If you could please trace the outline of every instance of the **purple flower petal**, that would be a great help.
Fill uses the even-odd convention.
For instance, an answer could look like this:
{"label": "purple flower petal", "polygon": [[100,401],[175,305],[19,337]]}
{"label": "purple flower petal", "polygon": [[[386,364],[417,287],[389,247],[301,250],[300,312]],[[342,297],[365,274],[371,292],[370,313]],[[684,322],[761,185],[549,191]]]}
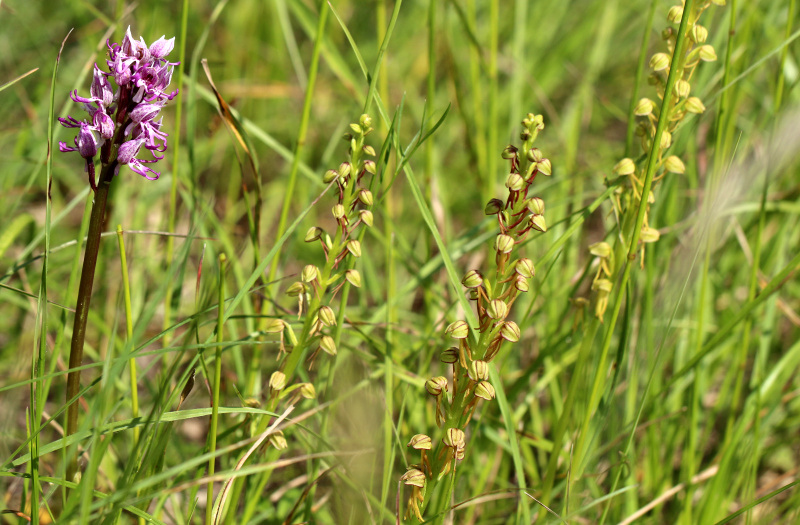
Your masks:
{"label": "purple flower petal", "polygon": [[98,139],[96,135],[97,131],[91,126],[86,123],[81,123],[81,129],[78,135],[75,139],[75,143],[81,156],[86,159],[92,159],[97,154],[98,144]]}
{"label": "purple flower petal", "polygon": [[121,145],[120,145],[117,156],[117,161],[121,164],[127,164],[131,162],[138,153],[142,145],[146,141],[143,139],[138,139],[125,142]]}
{"label": "purple flower petal", "polygon": [[172,51],[174,47],[174,43],[175,39],[174,37],[168,40],[165,39],[165,35],[162,35],[162,37],[150,46],[149,51],[152,57],[156,59],[162,59]]}

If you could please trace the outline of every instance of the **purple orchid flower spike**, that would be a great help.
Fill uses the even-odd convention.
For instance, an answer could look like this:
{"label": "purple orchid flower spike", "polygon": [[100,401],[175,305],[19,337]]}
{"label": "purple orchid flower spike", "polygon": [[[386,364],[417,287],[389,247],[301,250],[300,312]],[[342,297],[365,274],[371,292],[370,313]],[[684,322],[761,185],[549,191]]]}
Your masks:
{"label": "purple orchid flower spike", "polygon": [[[162,152],[166,151],[168,134],[161,130],[163,118],[157,118],[165,104],[176,96],[178,91],[168,91],[174,68],[178,63],[168,61],[166,57],[174,48],[175,38],[161,37],[148,47],[143,38],[134,39],[129,26],[121,43],[106,43],[109,53],[106,72],[95,65],[89,97],[80,96],[76,90],[69,95],[75,102],[80,103],[88,115],[88,119],[79,120],[71,116],[59,119],[60,123],[67,128],[79,128],[79,135],[74,139],[75,147],[60,142],[59,149],[63,152],[78,151],[86,161],[92,188],[97,189],[94,180],[94,158],[99,151],[103,166],[114,169],[110,173],[117,174],[121,165],[126,165],[134,172],[150,180],[157,180],[161,174],[149,166],[163,158]],[[154,158],[145,160],[137,158],[141,151],[149,151]],[[112,78],[117,88],[112,87]]]}
{"label": "purple orchid flower spike", "polygon": [[[143,38],[134,39],[129,26],[121,43],[107,43],[108,55],[105,69],[95,65],[88,98],[73,91],[70,96],[89,116],[81,120],[70,115],[57,119],[64,127],[78,130],[72,147],[65,142],[59,142],[59,150],[63,152],[77,151],[84,159],[90,185],[95,193],[93,201],[74,320],[69,358],[71,370],[68,375],[66,394],[67,412],[66,437],[77,431],[78,413],[77,404],[72,401],[79,397],[80,375],[77,369],[82,360],[89,308],[95,271],[111,182],[123,165],[149,180],[157,180],[161,174],[152,166],[164,157],[163,153],[167,148],[167,133],[161,130],[163,118],[158,115],[164,106],[178,92],[167,93],[175,64],[165,58],[174,47],[174,38],[168,40],[163,36],[148,47]],[[77,458],[72,456],[67,465],[64,479],[73,480],[78,469]],[[98,183],[95,179],[95,158],[99,155],[101,167]],[[138,157],[144,152],[149,152],[147,160]]]}

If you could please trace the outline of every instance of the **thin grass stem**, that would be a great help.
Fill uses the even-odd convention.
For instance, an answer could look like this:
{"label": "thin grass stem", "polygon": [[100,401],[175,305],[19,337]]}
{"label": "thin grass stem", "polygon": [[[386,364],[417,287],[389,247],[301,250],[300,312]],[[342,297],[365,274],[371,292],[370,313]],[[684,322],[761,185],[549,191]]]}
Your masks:
{"label": "thin grass stem", "polygon": [[[215,352],[215,359],[214,376],[212,386],[212,411],[209,432],[209,452],[211,456],[208,461],[208,478],[214,478],[215,467],[219,406],[220,400],[221,366],[222,348],[221,344],[224,340],[225,302],[225,288],[224,284],[225,276],[226,257],[224,253],[219,254],[218,311],[216,333],[216,341],[218,345]],[[213,519],[213,496],[214,484],[213,480],[208,482],[206,496],[206,525],[212,525]]]}

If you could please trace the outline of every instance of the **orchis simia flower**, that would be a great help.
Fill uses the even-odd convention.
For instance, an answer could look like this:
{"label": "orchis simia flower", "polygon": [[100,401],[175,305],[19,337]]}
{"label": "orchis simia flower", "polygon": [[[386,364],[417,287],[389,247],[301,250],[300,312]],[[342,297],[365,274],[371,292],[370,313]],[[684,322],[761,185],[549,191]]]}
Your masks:
{"label": "orchis simia flower", "polygon": [[[160,111],[179,91],[168,91],[175,64],[165,58],[174,48],[174,39],[161,38],[148,47],[142,39],[134,40],[128,27],[121,44],[107,43],[108,55],[105,71],[95,64],[89,97],[79,96],[76,90],[70,94],[72,100],[81,104],[89,117],[82,120],[69,116],[59,119],[62,125],[79,130],[72,147],[61,141],[58,148],[63,152],[77,151],[84,159],[90,185],[95,192],[75,313],[69,361],[71,371],[68,375],[66,392],[67,406],[66,436],[74,434],[77,429],[78,410],[75,402],[80,390],[80,367],[82,359],[92,288],[110,183],[123,164],[151,181],[156,179],[161,175],[151,166],[163,157],[167,147],[167,134],[162,129],[162,119],[158,117]],[[74,457],[69,460],[66,479],[72,481],[77,470],[77,461]],[[102,165],[98,182],[95,178],[95,158],[98,154]],[[140,158],[143,152],[149,152],[150,158]]]}
{"label": "orchis simia flower", "polygon": [[[126,165],[136,173],[150,180],[156,180],[161,175],[150,166],[161,159],[166,148],[168,134],[161,130],[162,120],[157,116],[166,103],[177,95],[178,90],[167,92],[176,62],[170,62],[165,58],[174,48],[174,37],[168,40],[163,36],[148,47],[142,38],[134,41],[129,26],[121,44],[107,44],[110,58],[106,61],[108,72],[102,70],[95,64],[89,97],[79,96],[76,89],[70,96],[76,102],[81,103],[88,116],[84,121],[70,116],[59,118],[60,123],[67,128],[78,128],[78,134],[74,139],[74,147],[59,141],[59,151],[64,152],[77,151],[86,161],[86,170],[93,190],[97,189],[95,178],[94,160],[99,151],[102,165],[107,166],[114,163],[114,174],[118,174],[120,165]],[[153,158],[149,159],[138,158],[142,150],[149,151]],[[116,91],[112,86],[111,79],[117,86]]]}

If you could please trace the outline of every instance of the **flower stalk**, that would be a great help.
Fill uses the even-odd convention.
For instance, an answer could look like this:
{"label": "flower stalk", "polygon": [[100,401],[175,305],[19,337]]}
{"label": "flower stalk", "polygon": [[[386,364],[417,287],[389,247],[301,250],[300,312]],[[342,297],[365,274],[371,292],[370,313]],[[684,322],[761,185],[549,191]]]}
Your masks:
{"label": "flower stalk", "polygon": [[[103,71],[95,64],[89,97],[79,96],[75,90],[70,96],[74,102],[81,103],[89,118],[82,121],[70,116],[58,119],[64,127],[79,129],[72,147],[61,141],[58,148],[62,152],[78,152],[85,161],[85,168],[94,196],[74,320],[70,352],[66,394],[67,406],[66,436],[74,434],[78,426],[78,404],[69,402],[76,397],[80,389],[80,371],[75,370],[82,362],[88,316],[98,255],[110,184],[122,165],[126,165],[134,172],[150,180],[156,180],[161,175],[150,166],[163,158],[162,154],[167,148],[167,134],[161,130],[162,119],[155,119],[166,103],[177,95],[177,91],[167,92],[175,64],[165,59],[174,46],[174,39],[161,38],[148,47],[142,39],[134,40],[129,27],[121,44],[108,44],[109,58],[106,62],[108,71]],[[66,479],[72,482],[77,472],[77,457],[72,457],[67,464]],[[95,178],[95,158],[98,154],[101,166],[99,180]],[[142,150],[151,152],[152,159],[140,158]],[[117,85],[116,91],[111,86],[112,78]]]}
{"label": "flower stalk", "polygon": [[[502,157],[511,164],[505,185],[508,190],[506,200],[491,199],[485,208],[485,214],[496,217],[499,232],[494,241],[494,266],[486,276],[474,269],[467,272],[461,281],[475,305],[478,326],[472,327],[464,320],[453,321],[445,330],[445,334],[455,341],[455,345],[441,352],[440,361],[451,368],[450,381],[444,376],[436,376],[426,382],[426,390],[435,400],[436,425],[443,429],[443,436],[435,451],[428,453],[432,447],[432,438],[422,434],[415,435],[407,446],[422,451],[420,464],[411,465],[401,480],[413,490],[407,502],[406,519],[412,516],[422,523],[424,515],[432,516],[443,512],[453,490],[457,465],[465,457],[467,445],[466,430],[481,400],[492,401],[497,394],[490,380],[490,364],[499,354],[504,342],[515,343],[521,338],[520,327],[508,317],[519,294],[527,292],[536,271],[531,260],[523,257],[514,259],[517,247],[532,231],[547,232],[544,200],[529,193],[538,174],[552,175],[551,162],[533,145],[544,125],[542,115],[528,114],[522,122],[521,148],[510,145],[503,150]],[[439,498],[440,508],[428,510],[437,484],[449,477],[446,490]],[[477,338],[470,332],[477,329]]]}

